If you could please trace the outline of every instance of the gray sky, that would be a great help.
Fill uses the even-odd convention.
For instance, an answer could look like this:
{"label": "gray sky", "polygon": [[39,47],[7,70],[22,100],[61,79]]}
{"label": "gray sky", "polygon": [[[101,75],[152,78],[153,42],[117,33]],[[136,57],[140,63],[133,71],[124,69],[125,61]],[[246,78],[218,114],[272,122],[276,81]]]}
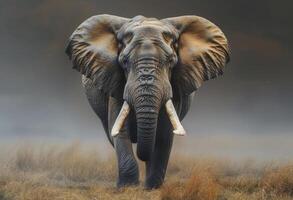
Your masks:
{"label": "gray sky", "polygon": [[106,13],[126,17],[131,17],[138,15],[161,18],[190,14],[202,16],[210,20],[219,26],[227,36],[232,50],[231,60],[226,69],[224,76],[206,83],[200,88],[190,111],[183,123],[189,134],[243,134],[256,135],[263,134],[274,135],[291,134],[293,127],[293,85],[292,76],[293,70],[292,59],[293,51],[292,1],[288,0],[281,3],[274,1],[242,1],[182,0],[178,1],[162,0],[135,1],[127,0],[122,1],[104,0],[28,0],[24,1],[16,0],[5,1],[0,0],[0,65],[1,69],[0,78],[0,137],[23,138],[32,137],[36,135],[69,138],[73,136],[85,136],[89,138],[98,135],[102,135],[102,127],[98,119],[89,106],[80,83],[80,74],[71,69],[71,65],[64,51],[67,38],[78,25],[87,18],[93,15]]}

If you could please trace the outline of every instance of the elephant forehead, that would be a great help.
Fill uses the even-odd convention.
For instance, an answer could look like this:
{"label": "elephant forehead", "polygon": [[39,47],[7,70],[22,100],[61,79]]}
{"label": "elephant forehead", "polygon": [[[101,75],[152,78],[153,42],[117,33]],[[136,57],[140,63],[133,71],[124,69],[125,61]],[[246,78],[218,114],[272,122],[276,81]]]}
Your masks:
{"label": "elephant forehead", "polygon": [[175,34],[174,27],[170,26],[170,24],[166,23],[155,18],[147,18],[140,16],[123,25],[123,27],[119,30],[117,35],[119,40],[123,38],[124,36],[131,35],[140,37],[141,36],[150,36],[159,37],[163,33]]}
{"label": "elephant forehead", "polygon": [[160,27],[151,25],[148,25],[144,26],[140,26],[133,29],[132,29],[135,35],[140,36],[138,35],[143,35],[145,36],[150,35],[150,36],[154,35],[158,35],[164,30]]}
{"label": "elephant forehead", "polygon": [[169,26],[168,26],[164,23],[158,20],[139,20],[141,21],[136,21],[131,23],[127,26],[125,28],[125,32],[142,33],[153,33],[168,32],[166,31],[170,32],[171,30]]}

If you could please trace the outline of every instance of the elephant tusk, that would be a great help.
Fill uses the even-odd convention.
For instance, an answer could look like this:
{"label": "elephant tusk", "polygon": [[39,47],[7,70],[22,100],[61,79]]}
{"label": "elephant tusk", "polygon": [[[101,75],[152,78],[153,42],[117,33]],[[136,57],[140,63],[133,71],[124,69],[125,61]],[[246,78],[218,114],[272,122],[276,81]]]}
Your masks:
{"label": "elephant tusk", "polygon": [[114,137],[118,135],[121,129],[122,128],[126,118],[127,118],[128,115],[130,110],[129,104],[125,101],[124,101],[123,105],[119,113],[117,118],[116,119],[111,132],[111,135]]}
{"label": "elephant tusk", "polygon": [[179,119],[173,104],[171,99],[166,102],[165,108],[166,106],[166,110],[172,125],[174,129],[173,132],[176,135],[182,136],[186,135],[186,133]]}

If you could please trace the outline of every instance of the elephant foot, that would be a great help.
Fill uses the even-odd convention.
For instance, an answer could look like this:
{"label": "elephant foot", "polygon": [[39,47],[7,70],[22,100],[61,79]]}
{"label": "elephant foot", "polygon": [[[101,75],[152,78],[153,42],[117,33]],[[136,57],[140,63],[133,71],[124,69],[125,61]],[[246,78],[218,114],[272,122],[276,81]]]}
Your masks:
{"label": "elephant foot", "polygon": [[139,180],[137,179],[132,179],[134,180],[130,179],[126,179],[128,180],[122,179],[124,180],[118,180],[117,184],[117,188],[120,188],[132,186],[138,186],[139,184]]}
{"label": "elephant foot", "polygon": [[139,172],[137,164],[135,161],[131,161],[133,162],[126,162],[124,166],[123,164],[119,170],[119,176],[118,180],[117,185],[118,188],[130,186],[134,186],[139,185]]}
{"label": "elephant foot", "polygon": [[139,179],[138,175],[134,175],[136,176],[131,176],[119,177],[117,184],[117,186],[118,188],[131,186],[135,186],[139,185]]}
{"label": "elephant foot", "polygon": [[144,186],[146,190],[148,190],[157,189],[161,187],[163,183],[163,179],[161,178],[156,178],[151,177],[147,178],[147,179],[145,183],[145,186]]}

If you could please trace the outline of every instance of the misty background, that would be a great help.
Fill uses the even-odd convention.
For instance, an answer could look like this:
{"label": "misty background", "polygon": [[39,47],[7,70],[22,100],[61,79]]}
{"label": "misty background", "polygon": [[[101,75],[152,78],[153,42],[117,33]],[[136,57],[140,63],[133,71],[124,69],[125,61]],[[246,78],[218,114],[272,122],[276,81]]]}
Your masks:
{"label": "misty background", "polygon": [[200,153],[204,149],[212,154],[220,152],[224,155],[234,154],[248,156],[255,155],[259,157],[277,158],[281,157],[293,158],[293,96],[292,92],[293,86],[292,74],[293,70],[293,50],[292,1],[240,1],[184,0],[176,1],[162,0],[158,1],[152,0],[138,1],[126,0],[122,1],[106,0],[12,0],[8,1],[0,0],[0,65],[1,69],[0,78],[0,143],[15,142],[37,139],[42,142],[53,141],[59,141],[86,140],[102,144],[110,148],[100,122],[88,104],[81,83],[81,75],[71,68],[71,64],[64,52],[67,40],[77,26],[90,16],[105,13],[131,18],[137,15],[160,18],[184,15],[198,15],[206,18],[219,26],[228,38],[231,49],[231,60],[228,64],[223,76],[205,83],[198,91],[189,113],[182,122],[188,133],[186,138],[175,139],[180,143],[188,143],[191,151]]}

